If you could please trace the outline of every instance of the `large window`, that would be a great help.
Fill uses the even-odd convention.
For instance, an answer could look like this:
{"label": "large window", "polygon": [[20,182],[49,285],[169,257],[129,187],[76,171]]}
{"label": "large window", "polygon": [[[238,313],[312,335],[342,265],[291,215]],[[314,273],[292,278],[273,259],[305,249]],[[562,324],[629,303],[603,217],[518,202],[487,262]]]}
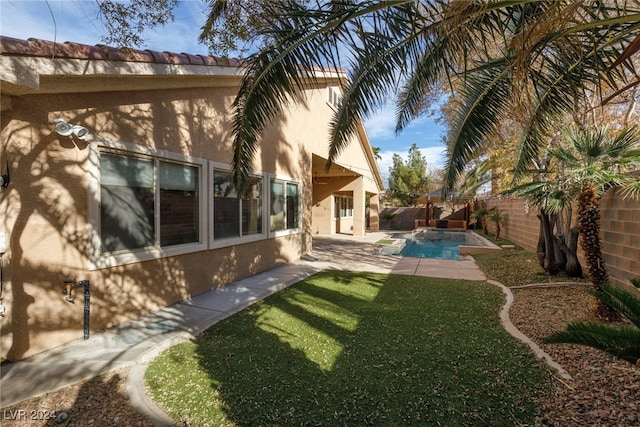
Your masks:
{"label": "large window", "polygon": [[300,192],[298,184],[272,178],[271,183],[270,229],[273,232],[298,229],[300,226]]}
{"label": "large window", "polygon": [[301,184],[289,178],[257,172],[252,173],[245,188],[239,192],[233,184],[233,175],[229,165],[141,146],[114,141],[102,141],[90,145],[88,185],[89,195],[90,270],[105,268],[233,245],[301,232]]}
{"label": "large window", "polygon": [[197,242],[199,241],[200,207],[198,187],[200,169],[196,166],[116,153],[104,152],[100,154],[100,225],[101,249],[102,253],[141,249],[158,246],[162,247]]}
{"label": "large window", "polygon": [[262,213],[263,205],[263,178],[256,176],[251,176],[244,191],[240,195],[233,184],[233,175],[229,172],[215,169],[213,173],[213,208],[214,240],[225,239],[244,236],[258,235],[263,233]]}

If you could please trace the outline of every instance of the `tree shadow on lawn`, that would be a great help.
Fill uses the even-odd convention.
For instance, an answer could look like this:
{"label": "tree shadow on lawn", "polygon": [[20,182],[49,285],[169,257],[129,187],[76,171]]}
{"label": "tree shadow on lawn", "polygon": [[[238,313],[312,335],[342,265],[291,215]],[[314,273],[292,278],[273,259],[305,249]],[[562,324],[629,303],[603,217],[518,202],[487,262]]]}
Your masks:
{"label": "tree shadow on lawn", "polygon": [[[500,327],[497,313],[504,299],[500,290],[487,284],[404,276],[389,276],[376,274],[323,272],[289,288],[210,328],[192,344],[194,368],[208,379],[186,379],[189,384],[205,383],[207,390],[178,386],[185,393],[175,398],[170,414],[175,420],[216,425],[413,425],[500,425],[533,424],[535,416],[535,401],[548,378],[546,371],[524,345],[519,344]],[[184,364],[189,358],[172,350],[163,356],[169,363]],[[188,372],[177,365],[174,372]],[[202,405],[194,404],[193,399],[202,399]]]}

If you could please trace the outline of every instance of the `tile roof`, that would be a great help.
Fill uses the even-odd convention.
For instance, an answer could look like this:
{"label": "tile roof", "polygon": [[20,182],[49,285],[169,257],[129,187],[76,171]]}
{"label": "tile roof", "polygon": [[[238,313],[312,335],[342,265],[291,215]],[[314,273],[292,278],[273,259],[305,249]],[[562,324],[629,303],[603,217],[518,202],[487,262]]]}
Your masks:
{"label": "tile roof", "polygon": [[219,66],[240,67],[244,62],[239,59],[190,54],[184,53],[164,52],[123,48],[115,48],[99,44],[94,46],[70,42],[59,43],[33,38],[26,40],[0,36],[0,55],[13,56],[47,57],[64,59],[119,61],[153,63],[162,64]]}

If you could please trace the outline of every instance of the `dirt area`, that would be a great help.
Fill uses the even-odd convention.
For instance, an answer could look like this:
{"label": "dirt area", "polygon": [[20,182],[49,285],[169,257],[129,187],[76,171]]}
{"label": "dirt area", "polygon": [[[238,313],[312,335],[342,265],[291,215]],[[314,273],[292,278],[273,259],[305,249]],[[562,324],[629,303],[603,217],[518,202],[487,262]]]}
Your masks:
{"label": "dirt area", "polygon": [[[582,346],[553,344],[540,346],[573,377],[573,382],[560,381],[559,377],[554,378],[555,385],[553,392],[543,404],[537,426],[640,426],[640,368],[619,360],[600,351]],[[574,285],[557,287],[513,289],[515,301],[510,311],[510,318],[515,326],[539,345],[543,338],[556,331],[562,330],[571,321],[595,321],[593,314],[596,299],[588,293],[589,286]]]}
{"label": "dirt area", "polygon": [[[640,368],[618,360],[601,352],[589,348],[567,345],[541,345],[573,378],[572,383],[562,380],[551,372],[552,390],[546,401],[541,404],[541,411],[536,426],[640,426]],[[136,411],[129,402],[124,387],[128,369],[121,369],[91,380],[82,382],[48,394],[30,399],[3,410],[2,426],[49,426],[58,425],[52,417],[65,413],[69,418],[61,425],[76,426],[104,426],[133,427],[152,426],[151,422]],[[515,326],[538,343],[552,332],[563,329],[571,320],[591,320],[594,300],[583,284],[557,287],[514,289],[515,301],[510,312],[511,320]]]}

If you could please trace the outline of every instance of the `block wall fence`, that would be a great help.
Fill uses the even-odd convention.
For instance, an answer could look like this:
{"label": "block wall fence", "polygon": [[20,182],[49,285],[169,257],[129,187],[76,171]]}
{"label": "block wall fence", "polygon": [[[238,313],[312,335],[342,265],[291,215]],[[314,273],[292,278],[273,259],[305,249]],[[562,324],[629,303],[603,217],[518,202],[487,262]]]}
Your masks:
{"label": "block wall fence", "polygon": [[[601,201],[601,234],[602,248],[610,277],[611,282],[618,285],[628,286],[630,277],[640,279],[640,200],[626,200],[617,194],[616,190],[612,189],[604,195]],[[507,215],[506,223],[501,227],[501,237],[513,242],[527,250],[535,252],[539,233],[539,221],[536,215],[538,210],[521,199],[512,199],[492,198],[485,201],[488,208],[496,207]],[[579,249],[579,257],[586,275],[586,269],[581,249]],[[489,222],[489,231],[495,234],[495,226]]]}

